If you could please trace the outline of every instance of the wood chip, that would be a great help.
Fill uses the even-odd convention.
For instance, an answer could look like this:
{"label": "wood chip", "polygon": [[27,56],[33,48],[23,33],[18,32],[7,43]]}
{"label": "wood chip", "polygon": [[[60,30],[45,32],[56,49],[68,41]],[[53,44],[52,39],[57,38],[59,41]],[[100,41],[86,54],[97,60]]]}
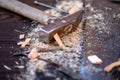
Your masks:
{"label": "wood chip", "polygon": [[102,61],[98,56],[94,55],[90,55],[92,56],[88,56],[88,60],[94,64],[102,64]]}
{"label": "wood chip", "polygon": [[34,59],[38,57],[38,53],[36,48],[33,48],[29,54],[28,53],[28,58],[33,59]]}
{"label": "wood chip", "polygon": [[25,42],[21,41],[17,43],[17,45],[21,45]]}
{"label": "wood chip", "polygon": [[28,58],[32,60],[33,62],[38,60],[35,60],[39,57],[44,55],[44,53],[39,53],[37,52],[37,48],[33,48],[29,54],[28,53]]}
{"label": "wood chip", "polygon": [[31,38],[27,38],[24,43],[25,44],[23,44],[20,46],[24,48],[26,45],[30,45]]}
{"label": "wood chip", "polygon": [[22,69],[25,67],[22,65],[18,66],[14,66],[17,68]]}
{"label": "wood chip", "polygon": [[19,37],[19,39],[24,39],[25,38],[25,34],[20,34]]}
{"label": "wood chip", "polygon": [[114,68],[120,66],[120,61],[115,61],[117,62],[114,62],[111,64],[105,67],[104,70],[105,72],[109,72]]}
{"label": "wood chip", "polygon": [[16,60],[15,63],[16,64],[18,65],[19,64]]}
{"label": "wood chip", "polygon": [[64,45],[58,34],[57,33],[53,36],[56,41],[60,47],[64,47]]}
{"label": "wood chip", "polygon": [[25,32],[15,29],[13,30],[20,33],[24,33]]}
{"label": "wood chip", "polygon": [[31,38],[27,38],[27,39],[24,40],[26,41],[21,41],[17,43],[17,45],[21,45],[21,48],[23,48],[28,45],[30,45]]}
{"label": "wood chip", "polygon": [[4,65],[4,69],[5,68],[8,70],[13,70],[11,68],[6,65]]}

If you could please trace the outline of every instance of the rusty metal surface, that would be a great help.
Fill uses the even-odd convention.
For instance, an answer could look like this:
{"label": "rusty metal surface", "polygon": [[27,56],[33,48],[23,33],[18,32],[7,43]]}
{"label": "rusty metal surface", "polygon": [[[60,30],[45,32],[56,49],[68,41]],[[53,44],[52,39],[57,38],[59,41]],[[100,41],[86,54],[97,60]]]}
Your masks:
{"label": "rusty metal surface", "polygon": [[[113,15],[115,15],[119,13],[120,13],[120,9],[117,7],[120,7],[120,4],[114,3],[112,3],[107,0],[100,0],[102,1],[94,0],[89,0],[94,9],[98,9],[102,10],[105,13],[104,18],[105,16],[104,21],[105,21],[109,22],[104,24],[107,25],[103,27],[109,28],[108,31],[104,31],[101,33],[99,33],[99,29],[95,28],[91,28],[91,24],[90,26],[85,26],[85,41],[86,39],[85,46],[85,60],[84,67],[89,66],[89,68],[84,68],[83,70],[84,75],[82,76],[84,76],[84,80],[120,80],[120,71],[113,70],[111,73],[107,74],[105,74],[104,70],[103,72],[104,67],[117,60],[118,60],[119,57],[120,59],[120,18],[114,18]],[[89,62],[87,58],[90,55],[96,55],[100,57],[103,61],[103,64],[99,65],[94,65],[90,62]],[[105,9],[106,7],[110,9]],[[92,13],[91,11],[90,13]],[[108,32],[110,33],[107,33]]]}

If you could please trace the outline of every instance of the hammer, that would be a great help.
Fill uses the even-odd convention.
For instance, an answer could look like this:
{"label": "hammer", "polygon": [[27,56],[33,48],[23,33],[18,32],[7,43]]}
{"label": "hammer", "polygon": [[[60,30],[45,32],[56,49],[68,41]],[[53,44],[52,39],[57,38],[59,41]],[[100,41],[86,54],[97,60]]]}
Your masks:
{"label": "hammer", "polygon": [[45,16],[44,12],[35,8],[21,2],[17,0],[0,0],[0,7],[7,9],[21,15],[28,18],[32,20],[34,20],[40,23],[47,25],[49,20],[51,19],[46,15]]}
{"label": "hammer", "polygon": [[39,32],[40,41],[42,41],[48,43],[53,41],[54,39],[53,37],[56,33],[61,37],[66,34],[67,34],[76,29],[77,25],[78,26],[82,19],[82,15],[83,11],[82,10],[70,15],[68,15],[68,16],[61,19],[58,19],[54,21],[56,22],[49,24],[49,22],[53,19],[50,19],[48,15],[44,14],[44,12],[35,8],[32,7],[28,5],[23,3],[16,0],[0,0],[0,7],[7,9],[16,13],[24,16],[28,18],[36,21],[40,23],[46,25],[40,29]]}

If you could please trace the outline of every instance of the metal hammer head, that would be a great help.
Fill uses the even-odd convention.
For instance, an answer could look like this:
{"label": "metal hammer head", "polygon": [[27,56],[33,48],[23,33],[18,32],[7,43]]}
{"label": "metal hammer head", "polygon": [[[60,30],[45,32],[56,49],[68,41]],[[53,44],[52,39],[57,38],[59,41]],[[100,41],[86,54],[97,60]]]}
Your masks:
{"label": "metal hammer head", "polygon": [[40,37],[40,41],[47,42],[48,43],[53,41],[54,40],[53,36],[57,33],[61,38],[64,34],[65,35],[69,33],[77,28],[78,25],[79,27],[79,23],[80,23],[82,19],[82,15],[83,11],[79,11],[66,17],[62,19],[58,20],[54,23],[48,25],[40,29],[39,35]]}

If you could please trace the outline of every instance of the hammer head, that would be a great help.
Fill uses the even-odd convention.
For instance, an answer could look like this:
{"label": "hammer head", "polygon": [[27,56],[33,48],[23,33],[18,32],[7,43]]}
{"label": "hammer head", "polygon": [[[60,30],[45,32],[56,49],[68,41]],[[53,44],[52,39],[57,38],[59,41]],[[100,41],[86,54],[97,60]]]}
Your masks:
{"label": "hammer head", "polygon": [[83,11],[79,11],[62,19],[58,20],[54,23],[52,23],[40,29],[39,35],[40,37],[40,41],[47,42],[45,43],[49,43],[53,41],[54,41],[54,40],[53,36],[57,33],[61,38],[64,34],[65,35],[73,31],[78,27],[80,22],[81,22],[82,18],[82,15]]}

